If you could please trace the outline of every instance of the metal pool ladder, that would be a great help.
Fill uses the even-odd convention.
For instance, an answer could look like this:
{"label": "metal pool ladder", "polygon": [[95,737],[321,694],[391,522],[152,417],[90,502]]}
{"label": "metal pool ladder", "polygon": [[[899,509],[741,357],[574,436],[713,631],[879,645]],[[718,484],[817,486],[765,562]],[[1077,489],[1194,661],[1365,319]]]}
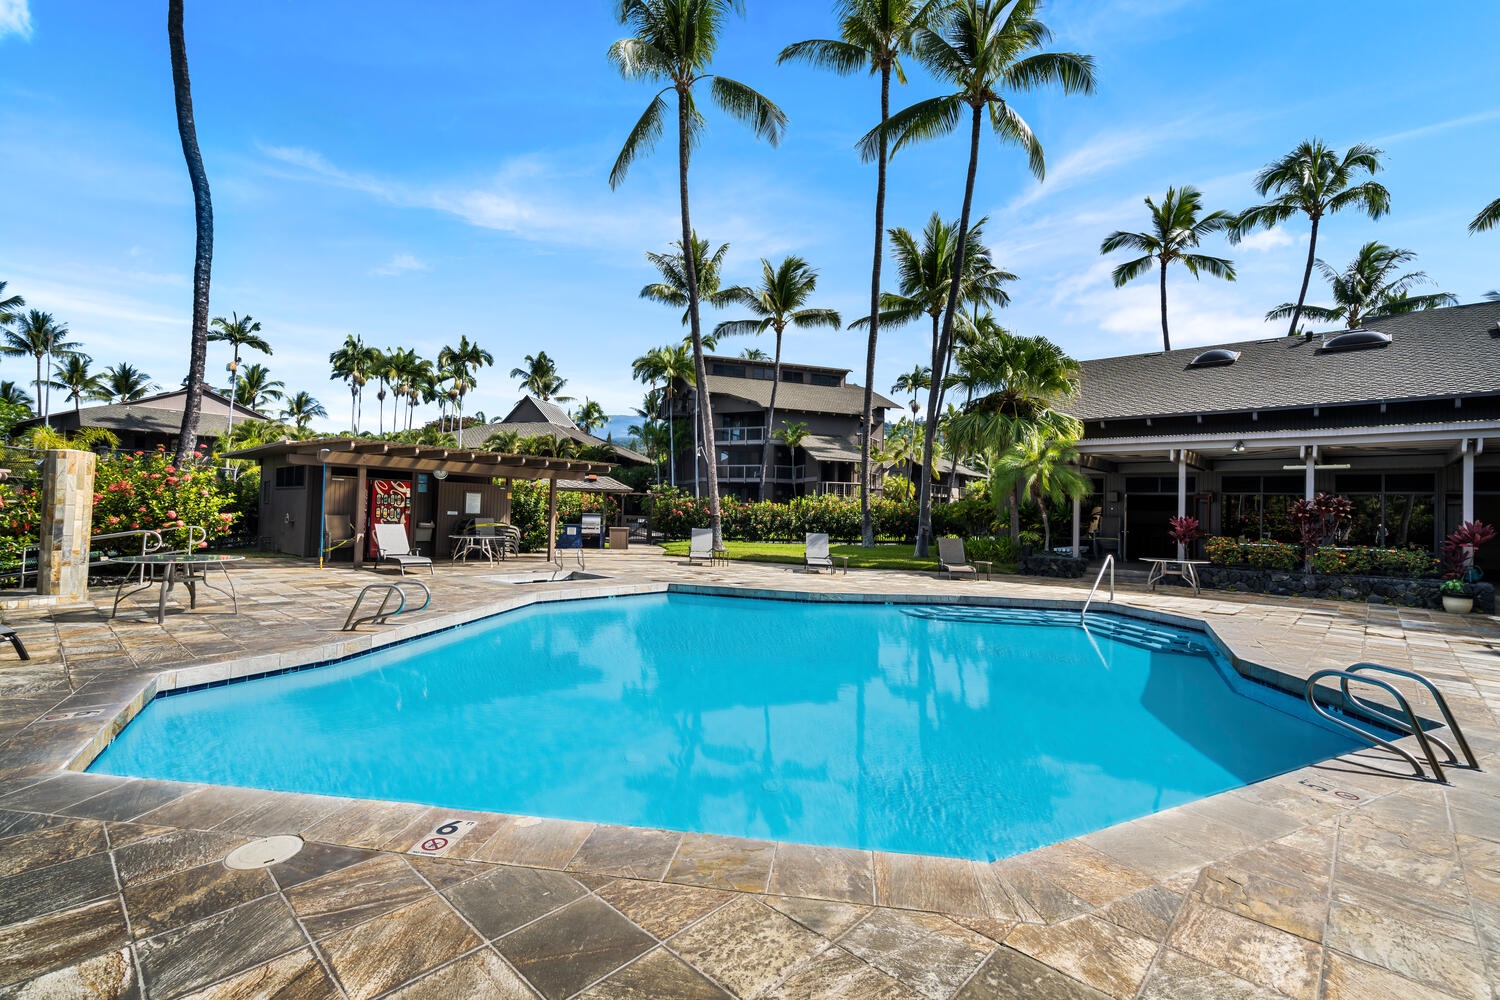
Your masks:
{"label": "metal pool ladder", "polygon": [[[395,583],[376,583],[365,586],[360,592],[341,630],[354,632],[359,625],[367,623],[386,624],[390,619],[408,611],[422,611],[430,605],[431,595],[428,586],[414,579]],[[371,591],[383,592],[382,600],[373,614],[357,616],[362,604]],[[422,606],[408,609],[406,605],[407,597],[403,587],[408,585],[418,587],[425,593]],[[393,596],[397,602],[394,608],[389,608]]]}
{"label": "metal pool ladder", "polygon": [[[1451,746],[1440,738],[1425,731],[1401,691],[1389,682],[1362,674],[1376,672],[1415,681],[1423,686],[1432,697],[1452,737],[1461,749],[1468,768],[1479,770],[1478,762],[1442,694],[1429,678],[1414,671],[1367,662],[1355,664],[1343,670],[1327,669],[1317,671],[1308,678],[1304,691],[1308,704],[1323,717],[1375,745],[1383,747],[1404,758],[1413,768],[1415,777],[1426,778],[1421,762],[1406,750],[1345,719],[1332,714],[1315,698],[1318,681],[1328,678],[1337,678],[1346,704],[1358,707],[1377,716],[1398,730],[1415,737],[1435,780],[1440,783],[1447,783],[1433,748],[1434,744],[1443,750],[1450,766],[1464,766]],[[1355,696],[1350,690],[1350,681],[1370,685],[1384,691],[1394,699],[1399,711]]]}
{"label": "metal pool ladder", "polygon": [[1106,570],[1108,571],[1110,584],[1109,591],[1109,599],[1112,603],[1115,598],[1115,580],[1114,569],[1115,563],[1113,554],[1107,554],[1083,607],[1080,613],[1080,622],[1082,622],[1097,591],[1104,577]]}

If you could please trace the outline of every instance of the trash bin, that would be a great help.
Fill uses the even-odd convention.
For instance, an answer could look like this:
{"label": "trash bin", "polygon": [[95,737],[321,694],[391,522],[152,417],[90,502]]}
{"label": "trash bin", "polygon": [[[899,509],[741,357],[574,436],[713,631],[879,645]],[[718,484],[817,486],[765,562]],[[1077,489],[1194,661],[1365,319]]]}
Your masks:
{"label": "trash bin", "polygon": [[559,548],[570,549],[582,549],[582,526],[578,524],[564,524],[562,535],[558,543]]}
{"label": "trash bin", "polygon": [[629,545],[630,529],[626,527],[610,527],[608,538],[608,546],[611,550],[622,551],[628,549]]}

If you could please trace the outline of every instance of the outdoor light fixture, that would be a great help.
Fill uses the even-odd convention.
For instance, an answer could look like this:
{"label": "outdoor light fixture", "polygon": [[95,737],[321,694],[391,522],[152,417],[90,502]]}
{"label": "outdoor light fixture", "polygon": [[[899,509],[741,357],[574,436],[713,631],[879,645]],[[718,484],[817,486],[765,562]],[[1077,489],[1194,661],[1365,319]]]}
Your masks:
{"label": "outdoor light fixture", "polygon": [[[1319,463],[1312,466],[1316,470],[1325,470],[1338,471],[1349,470],[1352,466],[1348,463]],[[1282,466],[1283,470],[1292,471],[1300,471],[1305,470],[1306,464],[1289,464]]]}
{"label": "outdoor light fixture", "polygon": [[443,469],[437,469],[432,474],[437,480],[444,480],[449,477],[447,470]]}
{"label": "outdoor light fixture", "polygon": [[1245,442],[1243,440],[1235,442],[1231,450],[1234,453],[1241,453],[1245,452],[1246,448]]}

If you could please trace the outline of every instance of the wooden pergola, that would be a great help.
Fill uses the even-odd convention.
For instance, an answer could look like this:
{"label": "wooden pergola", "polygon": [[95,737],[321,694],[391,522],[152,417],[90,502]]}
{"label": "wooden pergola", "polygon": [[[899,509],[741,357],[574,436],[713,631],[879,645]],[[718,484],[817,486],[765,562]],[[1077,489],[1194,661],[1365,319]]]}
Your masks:
{"label": "wooden pergola", "polygon": [[[357,479],[355,525],[364,525],[367,518],[367,483],[370,473],[427,473],[513,480],[548,480],[548,560],[556,555],[557,497],[560,479],[587,482],[589,477],[607,477],[614,464],[538,456],[511,455],[482,451],[355,438],[330,438],[296,441],[287,439],[229,453],[226,458],[256,460],[279,456],[289,465],[321,467],[332,465],[355,469]],[[363,545],[355,545],[353,556],[356,569],[363,564]]]}

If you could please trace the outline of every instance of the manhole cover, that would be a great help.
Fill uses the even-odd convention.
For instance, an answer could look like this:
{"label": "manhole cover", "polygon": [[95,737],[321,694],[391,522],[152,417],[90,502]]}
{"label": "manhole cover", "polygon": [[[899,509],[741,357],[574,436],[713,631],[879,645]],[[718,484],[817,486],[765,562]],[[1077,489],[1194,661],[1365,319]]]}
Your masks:
{"label": "manhole cover", "polygon": [[259,839],[241,846],[230,853],[224,860],[225,867],[234,870],[250,870],[269,867],[287,860],[299,853],[303,845],[303,841],[300,837],[291,835],[282,835]]}

